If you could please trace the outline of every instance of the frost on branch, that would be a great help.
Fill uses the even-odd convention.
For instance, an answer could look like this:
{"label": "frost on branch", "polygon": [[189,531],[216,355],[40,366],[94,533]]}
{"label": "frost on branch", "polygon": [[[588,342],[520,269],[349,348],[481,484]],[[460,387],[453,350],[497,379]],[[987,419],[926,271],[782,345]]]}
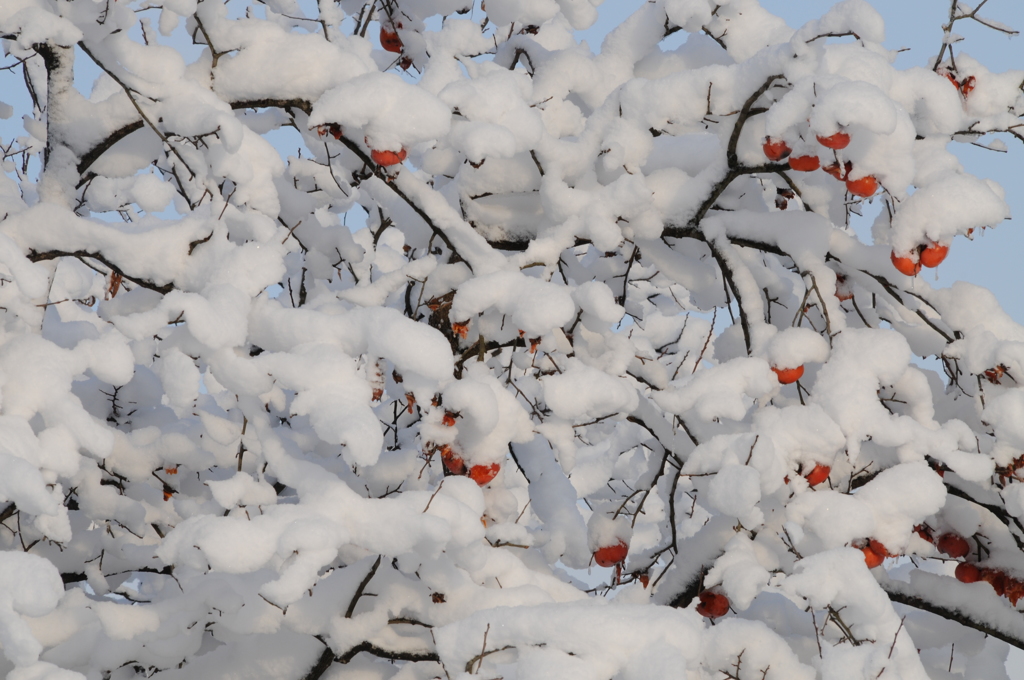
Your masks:
{"label": "frost on branch", "polygon": [[[1024,392],[1024,330],[1000,309],[991,293],[965,282],[935,290],[918,273],[970,248],[970,238],[1010,217],[1001,186],[965,173],[950,142],[1003,150],[1022,133],[1024,71],[994,71],[959,50],[953,24],[973,20],[1004,34],[1014,30],[955,2],[934,56],[897,71],[880,16],[863,0],[847,0],[795,30],[751,0],[656,0],[644,3],[594,49],[578,39],[605,8],[596,0],[425,0],[78,2],[16,0],[0,5],[3,46],[0,198],[0,667],[10,678],[376,677],[728,678],[732,680],[964,677],[1001,678],[1008,645],[1024,647]],[[851,227],[857,220],[872,220],[868,242]]]}

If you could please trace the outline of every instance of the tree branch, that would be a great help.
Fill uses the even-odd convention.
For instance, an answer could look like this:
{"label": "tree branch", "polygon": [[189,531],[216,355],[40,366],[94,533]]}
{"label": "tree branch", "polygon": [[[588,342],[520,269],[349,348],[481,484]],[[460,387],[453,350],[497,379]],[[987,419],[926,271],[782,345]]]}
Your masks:
{"label": "tree branch", "polygon": [[153,123],[142,109],[138,102],[133,95],[131,89],[114,73],[103,64],[87,47],[83,40],[77,44],[81,50],[92,59],[93,62],[116,82],[123,90],[128,98],[139,114],[142,119],[160,138],[171,152],[180,160],[182,164],[189,172],[192,177],[196,177],[196,174],[162,131]]}
{"label": "tree branch", "polygon": [[396,661],[407,661],[412,662],[429,661],[440,662],[439,656],[435,653],[427,651],[416,652],[406,651],[406,652],[381,649],[367,640],[352,648],[342,656],[334,658],[338,663],[347,664],[358,654],[362,652],[366,652],[380,658]]}
{"label": "tree branch", "polygon": [[900,591],[890,584],[881,583],[881,586],[891,601],[895,602],[937,615],[948,620],[954,621],[964,626],[977,630],[1020,649],[1024,649],[1024,640],[1020,639],[960,612]]}
{"label": "tree branch", "polygon": [[730,168],[736,168],[738,164],[737,154],[736,150],[742,129],[747,120],[753,115],[752,108],[754,104],[772,85],[775,80],[784,77],[780,74],[776,74],[768,77],[761,87],[752,94],[745,102],[740,112],[730,137],[727,149],[727,161]]}
{"label": "tree branch", "polygon": [[[446,234],[432,219],[428,214],[397,186],[392,180],[385,184],[414,211],[424,221],[434,234],[438,236],[453,253],[458,254],[458,252]],[[358,145],[343,134],[338,139],[362,161],[369,167],[377,168],[377,164],[367,155],[363,151]],[[462,258],[466,265],[472,269],[471,265]]]}
{"label": "tree branch", "polygon": [[351,618],[358,601],[361,598],[366,587],[375,575],[383,557],[379,554],[376,560],[358,586],[349,604],[345,614],[345,618]]}
{"label": "tree branch", "polygon": [[318,680],[329,668],[335,660],[335,656],[330,646],[325,644],[325,648],[316,662],[307,674],[301,680]]}
{"label": "tree branch", "polygon": [[175,289],[174,284],[159,285],[147,280],[136,277],[124,272],[121,268],[114,264],[102,254],[85,251],[76,251],[72,252],[55,250],[40,252],[30,250],[27,257],[31,262],[38,262],[56,259],[61,257],[90,258],[97,260],[117,274],[141,287],[165,294]]}
{"label": "tree branch", "polygon": [[[107,151],[111,148],[119,141],[132,133],[144,127],[144,123],[141,119],[121,127],[111,133],[90,150],[81,156],[77,169],[80,175],[85,175],[89,168]],[[88,179],[83,177],[78,186],[80,186]]]}

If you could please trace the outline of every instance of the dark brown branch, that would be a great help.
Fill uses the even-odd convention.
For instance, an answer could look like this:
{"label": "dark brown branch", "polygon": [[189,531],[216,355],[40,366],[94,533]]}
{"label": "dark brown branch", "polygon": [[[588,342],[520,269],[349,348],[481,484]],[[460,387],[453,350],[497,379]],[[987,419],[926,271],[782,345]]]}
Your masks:
{"label": "dark brown branch", "polygon": [[851,36],[859,40],[859,35],[851,31],[838,33],[832,32],[820,34],[814,37],[807,40],[806,42],[809,43],[819,40],[819,39],[832,37],[836,38],[841,37],[847,37]]}
{"label": "dark brown branch", "polygon": [[1007,527],[1017,546],[1020,550],[1024,551],[1024,542],[1012,529],[1013,525],[1024,534],[1024,528],[1019,519],[1011,515],[1003,508],[995,505],[984,503],[973,498],[963,490],[948,483],[945,483],[947,493],[960,498],[987,510],[1003,524]]}
{"label": "dark brown branch", "polygon": [[241,109],[278,108],[287,109],[292,108],[300,110],[309,115],[312,110],[312,103],[299,99],[277,99],[263,98],[261,99],[240,101],[229,103],[232,109]]}
{"label": "dark brown branch", "polygon": [[428,661],[439,662],[440,659],[436,653],[426,651],[418,652],[406,652],[381,649],[367,640],[352,648],[342,656],[334,659],[341,664],[348,664],[358,653],[365,652],[381,658],[396,661],[404,661],[415,662]]}
{"label": "dark brown branch", "polygon": [[472,673],[471,667],[478,662],[482,663],[482,659],[499,652],[514,648],[513,644],[504,646],[504,647],[486,651],[485,650],[468,661],[465,667],[465,673]]}
{"label": "dark brown branch", "polygon": [[759,173],[778,173],[789,168],[788,164],[776,163],[768,163],[760,166],[738,166],[731,169],[714,187],[711,193],[700,206],[694,215],[687,223],[686,227],[672,226],[667,226],[661,235],[672,237],[681,237],[690,235],[689,229],[696,229],[707,213],[732,182],[741,176]]}
{"label": "dark brown branch", "polygon": [[732,292],[737,302],[737,306],[740,314],[740,321],[747,353],[750,354],[752,350],[752,342],[750,328],[746,312],[744,308],[744,302],[738,287],[735,283],[733,272],[726,261],[725,256],[713,241],[707,241],[713,256],[722,272],[724,278]]}
{"label": "dark brown branch", "polygon": [[113,72],[104,65],[88,48],[83,41],[78,43],[78,47],[102,70],[120,86],[142,119],[160,138],[170,151],[180,160],[182,164],[189,172],[193,179],[197,175],[184,158],[172,144],[166,135],[147,116],[132,93],[132,89]]}
{"label": "dark brown branch", "polygon": [[[85,175],[89,168],[107,151],[111,148],[119,141],[132,133],[144,127],[142,119],[128,124],[114,131],[86,153],[82,155],[77,167],[77,169],[80,175]],[[87,180],[84,176],[79,186]]]}
{"label": "dark brown branch", "polygon": [[119,267],[111,262],[102,254],[83,251],[76,251],[72,252],[55,250],[42,252],[31,250],[26,257],[31,261],[36,262],[56,259],[61,257],[90,258],[100,262],[125,279],[130,281],[142,287],[165,295],[175,289],[173,284],[159,285],[147,280],[138,278],[126,273]]}
{"label": "dark brown branch", "polygon": [[891,601],[932,613],[945,619],[956,622],[964,626],[977,630],[1020,649],[1024,649],[1024,640],[1019,639],[986,624],[978,621],[963,613],[908,594],[902,593],[885,584],[880,584],[882,588],[887,594]]}
{"label": "dark brown branch", "polygon": [[[457,254],[457,251],[445,232],[437,226],[429,215],[396,185],[395,181],[390,181],[385,184],[410,207],[445,244],[452,252]],[[339,140],[365,164],[369,167],[374,168],[378,165],[354,142],[343,134]],[[463,259],[466,265],[472,270],[471,265]]]}
{"label": "dark brown branch", "polygon": [[737,154],[736,150],[739,138],[745,123],[753,114],[751,109],[758,99],[771,87],[775,80],[784,77],[780,74],[776,74],[768,77],[761,87],[752,94],[745,102],[740,112],[729,140],[727,151],[727,161],[730,168],[736,168],[738,164]]}
{"label": "dark brown branch", "polygon": [[375,574],[381,562],[382,556],[379,554],[376,560],[362,580],[356,590],[351,600],[345,613],[345,617],[350,619],[359,600],[362,596],[366,587]]}
{"label": "dark brown branch", "polygon": [[307,674],[301,680],[317,680],[328,670],[335,660],[335,656],[330,646],[325,644],[325,648],[316,662]]}
{"label": "dark brown branch", "polygon": [[675,596],[667,605],[675,608],[686,608],[699,593],[701,591],[701,587],[704,575],[704,570],[700,569],[687,585],[684,590]]}

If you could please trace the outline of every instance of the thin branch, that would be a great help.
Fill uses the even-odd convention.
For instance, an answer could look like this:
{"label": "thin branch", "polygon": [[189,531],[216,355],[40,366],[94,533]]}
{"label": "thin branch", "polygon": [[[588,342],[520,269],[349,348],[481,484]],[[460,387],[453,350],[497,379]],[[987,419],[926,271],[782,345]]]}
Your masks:
{"label": "thin branch", "polygon": [[126,273],[119,267],[110,261],[102,254],[83,251],[68,252],[55,250],[51,251],[39,252],[33,250],[28,253],[27,258],[33,262],[37,262],[55,259],[62,257],[89,258],[97,260],[124,278],[142,287],[164,294],[168,293],[175,289],[173,284],[159,285],[147,280],[138,278]]}
{"label": "thin branch", "polygon": [[345,613],[345,618],[350,619],[359,600],[363,595],[365,588],[376,573],[382,559],[382,555],[378,555],[376,560],[362,580],[356,590],[351,600]]}
{"label": "thin branch", "polygon": [[338,663],[347,664],[359,653],[365,652],[383,659],[394,661],[402,661],[417,662],[428,661],[439,662],[440,658],[436,653],[425,651],[397,651],[380,648],[367,640],[352,648],[343,655],[335,659]]}
{"label": "thin branch", "polygon": [[739,138],[745,123],[753,115],[752,108],[755,102],[771,87],[775,80],[784,77],[780,74],[769,76],[759,89],[754,92],[745,102],[739,114],[728,143],[727,152],[727,161],[730,168],[734,168],[738,165],[737,154],[736,150]]}
{"label": "thin branch", "polygon": [[149,118],[143,110],[134,96],[131,89],[112,71],[105,66],[86,46],[84,42],[79,42],[78,45],[87,56],[119,85],[121,86],[129,100],[137,111],[143,120],[160,138],[171,152],[180,160],[183,165],[189,172],[194,179],[197,175],[181,155],[166,136]]}

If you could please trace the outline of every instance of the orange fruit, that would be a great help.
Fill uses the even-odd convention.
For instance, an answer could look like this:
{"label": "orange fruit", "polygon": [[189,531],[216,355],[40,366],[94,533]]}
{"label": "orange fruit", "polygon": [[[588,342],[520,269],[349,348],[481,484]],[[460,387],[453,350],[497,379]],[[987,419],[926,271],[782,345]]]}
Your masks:
{"label": "orange fruit", "polygon": [[621,540],[614,545],[601,547],[594,552],[594,560],[599,566],[606,567],[610,567],[615,565],[624,561],[628,553],[628,545]]}
{"label": "orange fruit", "polygon": [[914,276],[921,271],[921,262],[909,257],[898,256],[894,250],[891,254],[891,260],[895,268],[901,273],[907,276]]}
{"label": "orange fruit", "polygon": [[781,140],[773,140],[767,137],[763,145],[763,150],[765,155],[769,160],[778,161],[786,157],[791,153],[791,149],[785,141]]}
{"label": "orange fruit", "polygon": [[846,186],[848,191],[854,195],[866,198],[874,195],[878,188],[878,181],[872,176],[869,175],[855,180],[846,179]]}
{"label": "orange fruit", "polygon": [[807,155],[806,156],[790,157],[789,162],[790,168],[796,171],[805,172],[810,172],[820,168],[820,160],[817,156]]}
{"label": "orange fruit", "polygon": [[816,464],[814,468],[805,476],[809,484],[813,487],[827,480],[831,470],[830,466],[820,464]]}
{"label": "orange fruit", "polygon": [[819,143],[827,148],[837,150],[843,149],[847,147],[851,140],[850,135],[841,131],[827,137],[819,136],[815,137]]}
{"label": "orange fruit", "polygon": [[496,463],[488,465],[475,465],[470,468],[467,475],[481,487],[493,480],[500,470],[500,464]]}
{"label": "orange fruit", "polygon": [[920,257],[920,261],[923,266],[931,268],[936,267],[948,256],[949,246],[933,242],[922,250]]}
{"label": "orange fruit", "polygon": [[396,152],[388,150],[371,150],[371,157],[373,161],[382,166],[390,166],[399,164],[406,159],[407,153],[405,149],[401,149],[400,151]]}
{"label": "orange fruit", "polygon": [[804,372],[804,366],[801,365],[795,368],[781,369],[772,366],[772,371],[776,373],[778,381],[782,384],[790,384],[800,379]]}

